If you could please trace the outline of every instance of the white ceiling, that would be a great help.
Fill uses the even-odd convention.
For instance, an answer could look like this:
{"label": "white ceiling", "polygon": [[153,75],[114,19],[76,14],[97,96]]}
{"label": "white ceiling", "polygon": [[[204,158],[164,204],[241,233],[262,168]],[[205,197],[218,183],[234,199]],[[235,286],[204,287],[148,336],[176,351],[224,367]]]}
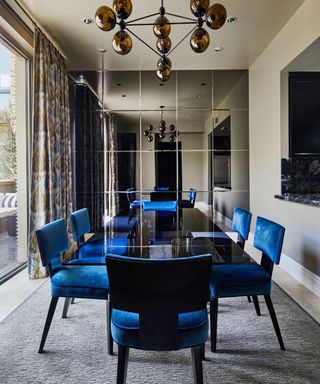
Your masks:
{"label": "white ceiling", "polygon": [[[266,47],[304,0],[220,0],[226,8],[229,16],[236,16],[239,20],[234,24],[226,23],[218,32],[205,28],[209,31],[211,42],[206,52],[199,54],[194,53],[189,46],[188,38],[172,53],[173,69],[245,69],[249,67]],[[87,25],[83,24],[83,18],[88,17],[94,18],[96,9],[102,5],[112,6],[112,0],[22,0],[21,2],[55,40],[66,57],[71,70],[96,70],[101,68],[101,55],[98,51],[99,48],[106,48],[105,68],[111,70],[154,70],[158,56],[133,37],[133,49],[127,56],[121,56],[115,53],[112,48],[112,37],[116,30],[109,32],[103,32],[94,24]],[[149,14],[157,12],[160,4],[160,0],[133,0],[133,12],[129,19],[137,18]],[[192,17],[188,0],[164,1],[167,12]],[[140,35],[148,43],[154,47],[156,39],[153,34],[151,26],[135,27],[134,32]],[[186,34],[191,26],[179,26],[173,25],[170,37],[174,45]],[[220,54],[214,51],[214,46],[223,46],[224,50]]]}

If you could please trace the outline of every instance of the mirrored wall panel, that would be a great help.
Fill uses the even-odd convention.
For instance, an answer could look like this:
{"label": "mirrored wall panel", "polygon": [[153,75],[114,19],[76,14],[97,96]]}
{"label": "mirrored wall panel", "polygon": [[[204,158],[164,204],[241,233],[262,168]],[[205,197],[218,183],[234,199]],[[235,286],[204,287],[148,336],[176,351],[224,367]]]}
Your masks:
{"label": "mirrored wall panel", "polygon": [[[87,87],[101,102],[103,89],[104,111],[97,112],[100,117],[105,113],[106,117],[99,122],[103,135],[101,139],[103,155],[99,154],[101,148],[93,146],[90,153],[95,159],[93,163],[104,162],[99,172],[103,172],[104,209],[101,213],[101,222],[125,213],[137,218],[147,212],[149,201],[163,201],[177,204],[178,208],[195,207],[211,215],[217,211],[232,220],[234,206],[249,209],[248,90],[248,71],[199,71],[175,71],[170,81],[160,84],[153,71],[105,72],[103,86],[101,73],[84,72],[72,74],[83,87]],[[168,220],[168,231],[179,229],[179,214],[175,210],[172,220]],[[76,139],[82,135],[81,129],[76,126],[74,133]],[[101,190],[94,190],[102,186],[92,188],[92,194],[100,195]],[[143,225],[148,226],[151,222],[147,220]],[[77,190],[76,194],[83,193]]]}

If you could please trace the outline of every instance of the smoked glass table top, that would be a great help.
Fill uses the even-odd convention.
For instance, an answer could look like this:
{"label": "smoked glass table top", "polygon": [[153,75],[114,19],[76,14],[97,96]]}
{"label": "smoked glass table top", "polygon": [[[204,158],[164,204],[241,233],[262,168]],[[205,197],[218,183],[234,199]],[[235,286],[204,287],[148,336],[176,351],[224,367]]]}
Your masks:
{"label": "smoked glass table top", "polygon": [[[128,239],[128,249],[127,256],[132,257],[157,259],[162,258],[171,258],[188,257],[196,255],[211,254],[213,263],[248,263],[252,262],[248,254],[227,235],[218,225],[196,208],[180,209],[176,212],[152,211],[145,211],[138,209],[133,213],[121,213],[108,222],[100,231],[95,233],[88,241],[93,242],[103,240],[106,245],[116,238],[124,238]],[[99,261],[90,262],[90,256],[83,260],[79,257],[79,251],[76,251],[73,255],[70,262],[74,265],[78,264],[85,265],[104,263],[104,257]]]}

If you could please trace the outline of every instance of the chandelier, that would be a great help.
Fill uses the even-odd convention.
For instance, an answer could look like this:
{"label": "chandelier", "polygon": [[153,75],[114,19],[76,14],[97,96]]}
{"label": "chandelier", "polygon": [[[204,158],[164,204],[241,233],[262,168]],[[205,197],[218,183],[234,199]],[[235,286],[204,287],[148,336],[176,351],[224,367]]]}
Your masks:
{"label": "chandelier", "polygon": [[[179,131],[177,130],[176,129],[174,124],[170,124],[169,127],[166,127],[166,123],[163,119],[163,114],[165,106],[161,105],[160,108],[160,120],[158,129],[159,133],[158,136],[160,139],[164,139],[169,133],[169,140],[170,142],[174,142],[178,134],[179,136]],[[152,124],[149,124],[143,133],[146,138],[147,138],[148,142],[152,142],[153,140],[152,132],[154,128]]]}
{"label": "chandelier", "polygon": [[[157,62],[157,76],[160,81],[165,82],[170,79],[171,75],[172,62],[168,56],[190,35],[190,45],[192,50],[197,53],[202,53],[208,48],[210,41],[210,37],[207,31],[203,27],[205,23],[210,29],[216,30],[222,27],[226,20],[227,15],[225,7],[221,4],[217,3],[210,6],[210,0],[190,0],[190,9],[192,13],[196,18],[192,18],[166,12],[162,0],[159,12],[151,14],[130,21],[126,21],[132,12],[132,4],[131,0],[113,0],[113,9],[107,6],[102,6],[97,9],[95,16],[96,25],[103,31],[110,31],[114,29],[117,24],[121,28],[115,34],[112,42],[114,51],[121,55],[126,55],[131,51],[133,43],[130,34],[136,38],[160,57]],[[132,31],[131,27],[137,27],[139,26],[152,26],[154,34],[157,38],[155,46],[156,50],[152,47]],[[192,29],[173,47],[169,36],[170,34],[172,25],[192,25]],[[182,21],[169,22],[167,15],[184,20]],[[142,22],[144,19],[158,16],[154,22]]]}

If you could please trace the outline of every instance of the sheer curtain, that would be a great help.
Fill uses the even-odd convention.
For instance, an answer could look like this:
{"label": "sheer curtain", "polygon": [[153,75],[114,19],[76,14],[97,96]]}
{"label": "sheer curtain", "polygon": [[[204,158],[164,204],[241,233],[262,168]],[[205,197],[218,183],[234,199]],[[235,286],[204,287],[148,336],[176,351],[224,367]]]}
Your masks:
{"label": "sheer curtain", "polygon": [[72,178],[71,155],[71,142],[69,100],[68,75],[65,60],[59,52],[40,30],[35,28],[34,82],[34,110],[31,190],[30,219],[30,230],[28,264],[28,270],[31,278],[41,278],[47,275],[46,271],[42,266],[34,230],[49,222],[62,217],[68,220],[68,228],[71,233],[70,223],[68,219],[72,210]]}
{"label": "sheer curtain", "polygon": [[118,166],[117,145],[117,132],[115,120],[114,116],[110,113],[109,115],[107,127],[107,143],[108,155],[107,159],[108,163],[108,182],[107,215],[110,217],[114,217],[118,213],[119,207],[118,185]]}

